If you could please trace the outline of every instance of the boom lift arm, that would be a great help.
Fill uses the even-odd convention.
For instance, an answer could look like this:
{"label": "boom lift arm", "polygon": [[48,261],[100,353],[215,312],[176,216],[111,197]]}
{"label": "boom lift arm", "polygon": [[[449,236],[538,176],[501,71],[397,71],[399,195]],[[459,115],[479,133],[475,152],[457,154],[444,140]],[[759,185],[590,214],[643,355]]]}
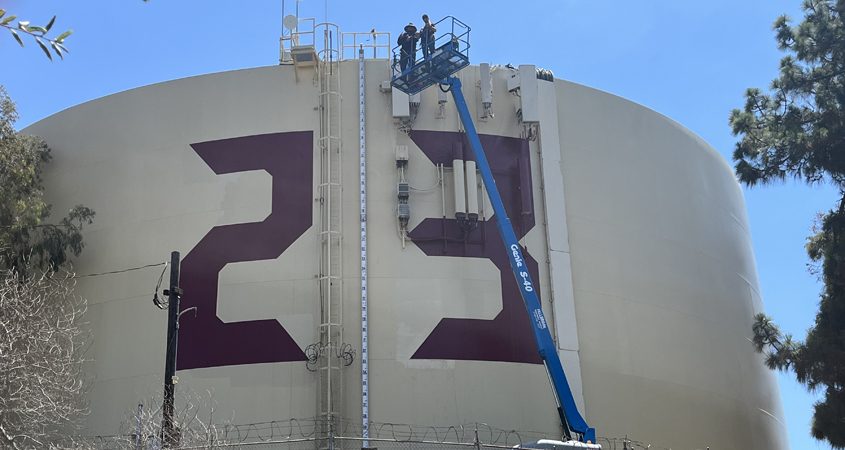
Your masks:
{"label": "boom lift arm", "polygon": [[[595,429],[589,426],[579,412],[576,405],[554,342],[550,333],[535,286],[524,260],[522,250],[509,219],[461,89],[461,81],[452,75],[469,64],[468,53],[469,46],[468,37],[470,28],[453,17],[447,17],[437,22],[451,21],[451,32],[443,33],[437,40],[446,43],[438,46],[432,54],[402,70],[398,58],[394,58],[393,68],[394,72],[391,82],[393,87],[409,94],[415,94],[434,84],[446,85],[451,92],[493,208],[498,231],[506,248],[511,268],[529,316],[538,352],[546,368],[553,390],[564,435],[571,439],[571,431],[578,434],[582,442],[596,443]],[[448,30],[450,24],[445,22],[439,29]]]}
{"label": "boom lift arm", "polygon": [[450,76],[446,81],[452,94],[457,109],[490,199],[496,220],[496,225],[506,249],[513,274],[519,286],[521,295],[528,313],[538,351],[545,366],[555,393],[557,406],[564,432],[569,438],[570,430],[581,435],[581,441],[596,443],[595,429],[588,426],[578,410],[551,335],[532,279],[524,260],[522,249],[518,242],[510,220],[506,212],[494,178],[462,92],[460,79]]}

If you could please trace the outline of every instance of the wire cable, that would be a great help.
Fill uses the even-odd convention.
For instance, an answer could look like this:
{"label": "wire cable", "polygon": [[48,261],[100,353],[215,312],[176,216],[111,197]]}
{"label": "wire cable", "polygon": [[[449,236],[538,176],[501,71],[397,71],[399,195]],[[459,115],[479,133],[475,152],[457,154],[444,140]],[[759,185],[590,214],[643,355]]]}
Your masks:
{"label": "wire cable", "polygon": [[431,191],[437,189],[440,185],[442,183],[442,179],[441,179],[438,165],[434,165],[435,173],[435,179],[433,184],[429,187],[423,188],[416,187],[410,184],[409,181],[409,186],[411,190],[423,192]]}
{"label": "wire cable", "polygon": [[160,301],[158,294],[163,278],[168,266],[168,262],[165,262],[162,271],[160,275],[154,292],[153,301],[154,305],[160,309],[164,309],[168,304]]}
{"label": "wire cable", "polygon": [[111,271],[81,275],[73,276],[74,279],[79,278],[93,277],[107,275],[123,273],[138,270],[165,265],[167,265],[167,262],[160,262],[162,263],[151,264],[119,270]]}
{"label": "wire cable", "polygon": [[58,223],[60,224],[46,224],[24,225],[0,225],[0,228],[5,229],[12,229],[16,228],[21,229],[46,228],[55,227],[63,227],[67,228],[76,226],[72,224],[64,224]]}

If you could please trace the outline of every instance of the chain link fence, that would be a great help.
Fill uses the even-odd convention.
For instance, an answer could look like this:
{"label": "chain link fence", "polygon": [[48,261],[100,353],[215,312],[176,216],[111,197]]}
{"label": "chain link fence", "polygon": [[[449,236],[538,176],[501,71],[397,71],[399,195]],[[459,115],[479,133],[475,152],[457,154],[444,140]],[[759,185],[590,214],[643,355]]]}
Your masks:
{"label": "chain link fence", "polygon": [[[315,419],[289,419],[291,420],[234,425],[228,424],[180,430],[179,441],[169,446],[163,446],[160,434],[137,435],[137,433],[124,435],[87,437],[61,448],[87,450],[114,449],[157,450],[166,448],[176,450],[227,449],[276,450],[360,450],[364,448],[383,450],[498,450],[528,448],[523,445],[551,437],[539,432],[498,429],[482,423],[444,427],[426,427],[386,423],[370,423],[367,440],[363,436],[360,424],[340,421],[333,424],[333,431],[327,435],[320,431],[325,429],[325,423]],[[606,450],[672,450],[667,448],[626,438],[598,437],[598,443]]]}

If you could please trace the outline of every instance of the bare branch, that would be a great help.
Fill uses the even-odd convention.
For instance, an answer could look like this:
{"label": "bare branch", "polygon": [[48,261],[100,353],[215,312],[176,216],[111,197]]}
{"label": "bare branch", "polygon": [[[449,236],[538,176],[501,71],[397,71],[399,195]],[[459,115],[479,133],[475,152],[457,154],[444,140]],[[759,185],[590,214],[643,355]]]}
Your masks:
{"label": "bare branch", "polygon": [[85,342],[89,341],[83,318],[86,307],[85,300],[73,294],[74,282],[71,274],[44,273],[22,282],[19,276],[11,271],[0,272],[0,446],[21,449],[48,447],[73,431],[87,412],[84,396],[83,370]]}

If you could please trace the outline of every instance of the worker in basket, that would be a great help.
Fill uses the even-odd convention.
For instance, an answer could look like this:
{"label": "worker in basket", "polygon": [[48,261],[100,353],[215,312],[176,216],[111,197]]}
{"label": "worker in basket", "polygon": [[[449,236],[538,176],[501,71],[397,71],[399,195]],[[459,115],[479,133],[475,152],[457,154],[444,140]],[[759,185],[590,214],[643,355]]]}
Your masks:
{"label": "worker in basket", "polygon": [[420,36],[414,23],[410,23],[404,27],[404,31],[398,38],[397,43],[400,47],[400,67],[403,72],[408,66],[413,66],[415,63],[416,43]]}
{"label": "worker in basket", "polygon": [[435,47],[435,34],[436,30],[435,26],[431,23],[427,14],[423,14],[422,18],[424,25],[420,33],[420,38],[423,55],[426,60],[434,53]]}

